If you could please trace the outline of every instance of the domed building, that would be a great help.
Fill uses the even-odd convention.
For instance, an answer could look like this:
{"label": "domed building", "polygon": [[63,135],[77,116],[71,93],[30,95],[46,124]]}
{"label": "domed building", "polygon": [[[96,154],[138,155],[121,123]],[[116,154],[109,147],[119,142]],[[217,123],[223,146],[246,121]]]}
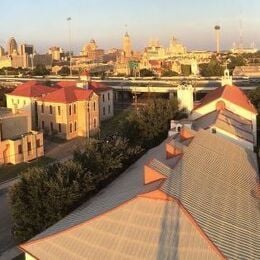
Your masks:
{"label": "domed building", "polygon": [[81,53],[83,54],[81,55],[88,55],[89,52],[94,51],[97,49],[97,45],[94,39],[91,39],[90,42],[84,45]]}
{"label": "domed building", "polygon": [[8,55],[17,54],[18,50],[18,46],[16,41],[14,37],[11,37],[8,42],[7,47]]}

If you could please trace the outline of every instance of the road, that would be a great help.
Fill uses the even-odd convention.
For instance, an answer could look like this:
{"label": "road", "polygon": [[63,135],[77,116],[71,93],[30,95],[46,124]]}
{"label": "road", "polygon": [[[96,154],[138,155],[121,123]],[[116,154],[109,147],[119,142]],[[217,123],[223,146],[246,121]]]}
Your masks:
{"label": "road", "polygon": [[5,251],[10,248],[11,248],[16,245],[16,244],[11,234],[12,221],[10,209],[9,204],[8,191],[9,187],[1,188],[0,186],[0,256]]}

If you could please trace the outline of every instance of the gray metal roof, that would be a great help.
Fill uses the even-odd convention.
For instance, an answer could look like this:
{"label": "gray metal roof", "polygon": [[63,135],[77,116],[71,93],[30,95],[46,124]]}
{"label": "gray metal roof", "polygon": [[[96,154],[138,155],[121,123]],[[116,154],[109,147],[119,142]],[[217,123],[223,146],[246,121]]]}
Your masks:
{"label": "gray metal roof", "polygon": [[[172,197],[178,199],[203,232],[228,259],[260,259],[260,212],[255,198],[251,196],[251,191],[256,188],[257,172],[256,157],[254,153],[240,146],[204,130],[192,131],[194,137],[190,143],[184,147],[184,153],[173,169],[165,156],[165,143],[149,151],[108,187],[68,216],[37,236],[30,242],[22,247],[33,255],[42,259],[101,259],[105,257],[109,259],[128,258],[165,259],[213,259],[220,256],[206,250],[200,236],[194,232],[193,226],[187,224],[186,219],[179,215],[180,211],[175,202],[152,200],[136,197],[140,193],[150,192],[159,188]],[[143,165],[150,160],[149,166],[167,177],[165,181],[155,182],[144,186]],[[130,199],[134,199],[127,203],[123,203]],[[163,235],[158,238],[158,232]],[[182,242],[176,245],[180,238]],[[166,244],[161,248],[162,242]]]}
{"label": "gray metal roof", "polygon": [[209,128],[214,126],[223,130],[238,137],[248,141],[252,143],[254,143],[254,139],[252,131],[252,122],[233,113],[227,110],[218,111],[216,110],[214,111],[209,113],[199,118],[193,122],[192,127],[196,130]]}
{"label": "gray metal roof", "polygon": [[186,149],[182,159],[177,165],[174,170],[174,174],[171,174],[162,186],[162,190],[172,196],[178,198],[208,236],[220,249],[224,255],[231,259],[260,259],[260,210],[257,206],[257,201],[250,193],[256,188],[257,172],[257,166],[256,157],[254,153],[220,137],[203,130],[200,130]]}

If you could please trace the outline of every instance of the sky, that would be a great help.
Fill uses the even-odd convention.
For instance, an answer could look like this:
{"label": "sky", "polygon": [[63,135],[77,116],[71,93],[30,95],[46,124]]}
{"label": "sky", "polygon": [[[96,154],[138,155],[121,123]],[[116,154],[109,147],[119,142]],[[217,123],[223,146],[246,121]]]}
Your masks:
{"label": "sky", "polygon": [[120,48],[122,44],[122,37],[126,29],[125,24],[131,39],[134,50],[142,50],[148,43],[149,39],[158,39],[163,46],[167,47],[173,35],[190,50],[215,50],[214,25],[219,24],[221,28],[221,49],[228,49],[232,47],[233,42],[239,42],[240,23],[244,46],[255,42],[256,47],[260,48],[260,0],[17,0],[13,1],[7,0],[0,0],[0,8],[1,12],[0,21],[0,44],[4,47],[11,36],[15,37],[18,43],[24,43],[33,44],[38,52],[45,53],[50,46],[59,46],[69,50],[69,22],[65,19],[71,16],[72,48],[75,54],[93,37],[96,41],[99,48],[107,49],[115,47]]}

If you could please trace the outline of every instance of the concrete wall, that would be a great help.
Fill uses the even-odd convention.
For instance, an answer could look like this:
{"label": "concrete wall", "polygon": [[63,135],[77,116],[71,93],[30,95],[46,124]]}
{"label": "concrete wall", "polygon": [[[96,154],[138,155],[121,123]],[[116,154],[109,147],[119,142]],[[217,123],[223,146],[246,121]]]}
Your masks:
{"label": "concrete wall", "polygon": [[26,111],[31,119],[31,127],[32,129],[36,129],[37,125],[36,123],[36,119],[35,102],[36,102],[34,98],[27,97],[23,97],[6,94],[6,96],[7,108],[18,109],[22,109]]}
{"label": "concrete wall", "polygon": [[6,118],[2,118],[1,121],[1,127],[0,132],[1,130],[0,140],[10,139],[16,136],[27,133],[31,130],[29,121],[30,121],[28,116],[24,115],[15,115]]}

